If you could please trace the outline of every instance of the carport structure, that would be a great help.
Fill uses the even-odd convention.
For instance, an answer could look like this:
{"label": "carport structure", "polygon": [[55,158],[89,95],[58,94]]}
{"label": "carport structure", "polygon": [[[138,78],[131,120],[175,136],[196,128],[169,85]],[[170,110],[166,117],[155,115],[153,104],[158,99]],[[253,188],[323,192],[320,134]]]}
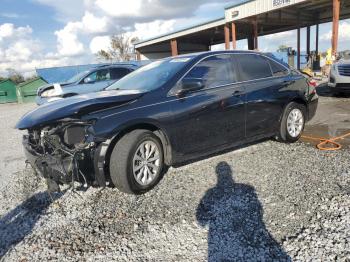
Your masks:
{"label": "carport structure", "polygon": [[301,34],[301,28],[306,27],[307,37],[306,51],[309,55],[311,50],[310,27],[316,25],[315,51],[318,52],[319,35],[319,24],[329,22],[333,22],[332,46],[333,53],[337,53],[339,20],[350,18],[350,0],[248,0],[238,4],[226,7],[224,17],[175,32],[139,42],[135,46],[138,59],[155,59],[189,53],[210,50],[212,45],[225,43],[225,49],[236,49],[236,40],[247,39],[249,50],[259,49],[258,37],[293,30],[297,30],[297,52],[298,56],[297,63],[298,68],[300,69],[300,54],[301,46],[300,42]]}

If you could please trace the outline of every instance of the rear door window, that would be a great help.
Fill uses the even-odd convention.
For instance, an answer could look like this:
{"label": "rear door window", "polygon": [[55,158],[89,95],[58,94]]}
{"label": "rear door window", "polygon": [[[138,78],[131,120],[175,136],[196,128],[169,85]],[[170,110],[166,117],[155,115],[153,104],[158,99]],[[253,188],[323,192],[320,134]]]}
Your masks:
{"label": "rear door window", "polygon": [[211,88],[236,82],[235,74],[233,68],[232,59],[230,55],[217,55],[206,58],[197,64],[183,79],[199,79],[203,80],[206,88]]}
{"label": "rear door window", "polygon": [[278,63],[274,61],[269,59],[269,61],[273,75],[274,76],[284,76],[288,74],[289,72],[289,70],[285,67]]}
{"label": "rear door window", "polygon": [[259,55],[251,54],[238,54],[237,57],[238,64],[240,65],[240,80],[242,81],[246,81],[271,77],[272,75],[271,69],[267,59]]}
{"label": "rear door window", "polygon": [[124,68],[112,68],[110,69],[111,79],[116,80],[123,78],[125,76],[130,73],[130,69]]}
{"label": "rear door window", "polygon": [[97,71],[96,78],[97,83],[99,81],[103,81],[110,80],[110,73],[109,69],[104,69]]}
{"label": "rear door window", "polygon": [[110,80],[110,73],[108,69],[103,69],[94,72],[87,76],[82,82],[83,83],[90,82],[96,82]]}

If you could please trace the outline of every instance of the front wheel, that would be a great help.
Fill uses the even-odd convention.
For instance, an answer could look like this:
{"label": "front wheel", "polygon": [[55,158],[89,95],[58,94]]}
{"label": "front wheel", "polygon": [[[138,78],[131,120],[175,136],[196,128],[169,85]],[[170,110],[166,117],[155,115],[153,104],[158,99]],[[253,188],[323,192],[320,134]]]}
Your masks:
{"label": "front wheel", "polygon": [[283,114],[281,122],[279,135],[279,139],[285,142],[293,143],[299,140],[301,136],[305,126],[305,114],[306,110],[305,106],[294,102],[290,102],[286,107]]}
{"label": "front wheel", "polygon": [[158,183],[161,178],[164,164],[163,149],[160,139],[152,132],[147,130],[134,130],[121,138],[114,147],[110,160],[110,173],[112,182],[120,191],[131,194],[141,194],[150,190]]}

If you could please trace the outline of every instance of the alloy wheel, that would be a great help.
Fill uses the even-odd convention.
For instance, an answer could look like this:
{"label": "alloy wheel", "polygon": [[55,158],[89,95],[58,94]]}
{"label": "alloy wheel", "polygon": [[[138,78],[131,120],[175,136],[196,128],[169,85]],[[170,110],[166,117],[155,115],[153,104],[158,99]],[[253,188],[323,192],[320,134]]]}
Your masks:
{"label": "alloy wheel", "polygon": [[141,143],[137,149],[134,155],[133,160],[133,174],[136,182],[143,186],[146,186],[152,183],[156,179],[159,174],[160,170],[160,151],[156,143],[152,141],[148,140]]}
{"label": "alloy wheel", "polygon": [[304,123],[304,118],[303,114],[300,109],[294,108],[289,114],[287,120],[287,130],[290,136],[294,138],[298,137],[301,133],[303,129]]}

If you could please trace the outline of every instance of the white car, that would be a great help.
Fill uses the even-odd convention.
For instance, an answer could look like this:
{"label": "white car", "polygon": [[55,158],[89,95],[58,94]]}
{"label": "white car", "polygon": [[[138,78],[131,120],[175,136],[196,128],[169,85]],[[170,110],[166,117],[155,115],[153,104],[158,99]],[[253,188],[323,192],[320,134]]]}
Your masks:
{"label": "white car", "polygon": [[328,85],[334,93],[337,93],[350,92],[350,59],[342,59],[332,65],[330,73],[329,81]]}

